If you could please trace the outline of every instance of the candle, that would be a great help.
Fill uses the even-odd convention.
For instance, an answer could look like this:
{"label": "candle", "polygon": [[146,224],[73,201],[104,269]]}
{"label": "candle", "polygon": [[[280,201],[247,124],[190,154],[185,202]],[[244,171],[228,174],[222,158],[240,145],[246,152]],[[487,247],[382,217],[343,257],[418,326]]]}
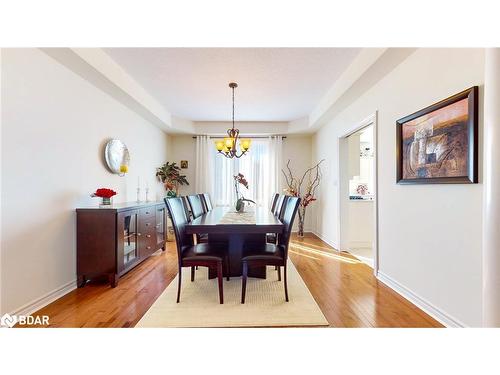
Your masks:
{"label": "candle", "polygon": [[137,185],[138,189],[140,186],[140,176],[138,176]]}

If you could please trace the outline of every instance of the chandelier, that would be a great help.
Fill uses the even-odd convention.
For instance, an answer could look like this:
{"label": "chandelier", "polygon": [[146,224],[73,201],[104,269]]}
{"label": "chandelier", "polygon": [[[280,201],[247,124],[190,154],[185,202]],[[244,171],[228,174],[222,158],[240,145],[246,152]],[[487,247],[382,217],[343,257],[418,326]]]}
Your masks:
{"label": "chandelier", "polygon": [[[227,130],[228,136],[221,140],[215,140],[215,146],[218,152],[228,158],[239,158],[245,154],[250,149],[251,139],[239,137],[239,129],[235,129],[234,122],[234,89],[238,87],[237,83],[232,82],[228,84],[232,91],[232,128]],[[238,155],[237,145],[239,139],[240,145],[240,152]]]}

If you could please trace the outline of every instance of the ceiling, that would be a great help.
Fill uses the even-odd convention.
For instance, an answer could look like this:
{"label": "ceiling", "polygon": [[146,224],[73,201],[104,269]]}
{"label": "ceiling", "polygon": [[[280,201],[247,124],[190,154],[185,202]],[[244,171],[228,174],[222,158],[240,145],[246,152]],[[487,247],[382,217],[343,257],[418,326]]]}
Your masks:
{"label": "ceiling", "polygon": [[239,87],[235,90],[235,121],[291,121],[308,115],[361,50],[354,48],[107,48],[103,50],[171,113],[176,116],[195,121],[229,121],[231,117],[231,90],[227,84],[232,81],[237,82]]}

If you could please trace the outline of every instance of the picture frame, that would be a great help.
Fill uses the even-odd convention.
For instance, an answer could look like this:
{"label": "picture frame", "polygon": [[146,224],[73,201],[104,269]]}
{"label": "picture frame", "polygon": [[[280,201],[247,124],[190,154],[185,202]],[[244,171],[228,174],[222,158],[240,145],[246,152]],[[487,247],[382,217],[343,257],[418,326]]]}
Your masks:
{"label": "picture frame", "polygon": [[465,184],[478,182],[478,85],[470,88],[396,121],[396,156],[397,160],[396,173],[396,183],[401,184]]}
{"label": "picture frame", "polygon": [[181,159],[180,164],[181,169],[188,169],[188,161],[186,160],[182,160]]}

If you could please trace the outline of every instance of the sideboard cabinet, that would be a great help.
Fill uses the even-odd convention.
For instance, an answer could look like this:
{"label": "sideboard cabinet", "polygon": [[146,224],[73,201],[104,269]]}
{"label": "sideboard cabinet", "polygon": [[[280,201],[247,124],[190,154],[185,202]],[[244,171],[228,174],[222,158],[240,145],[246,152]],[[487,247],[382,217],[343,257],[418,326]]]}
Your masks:
{"label": "sideboard cabinet", "polygon": [[167,239],[167,216],[165,202],[138,202],[117,204],[107,207],[83,208],[77,208],[77,267],[78,287],[83,287],[87,281],[94,277],[107,275],[112,288],[117,285],[119,277],[132,269],[159,249],[165,250],[165,243]]}

